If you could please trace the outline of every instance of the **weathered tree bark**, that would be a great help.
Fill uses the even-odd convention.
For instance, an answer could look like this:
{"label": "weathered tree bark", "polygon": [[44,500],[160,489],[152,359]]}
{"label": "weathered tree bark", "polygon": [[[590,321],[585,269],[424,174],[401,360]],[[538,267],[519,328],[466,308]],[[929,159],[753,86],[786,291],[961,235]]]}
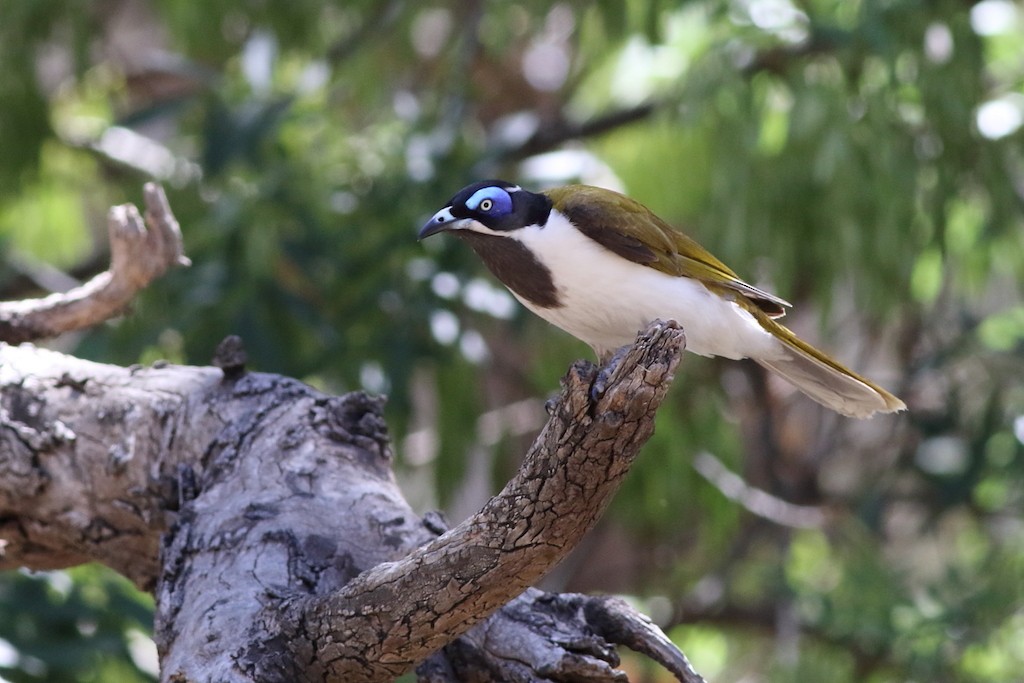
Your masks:
{"label": "weathered tree bark", "polygon": [[146,210],[145,223],[136,208],[131,204],[112,207],[108,215],[108,233],[111,251],[111,265],[109,269],[70,291],[55,293],[45,298],[11,302],[0,302],[0,340],[12,343],[36,340],[96,325],[122,312],[131,302],[137,293],[172,267],[190,265],[183,252],[180,230],[167,202],[163,189],[154,183],[147,183],[144,189]]}
{"label": "weathered tree bark", "polygon": [[597,520],[653,427],[653,416],[671,380],[681,352],[682,330],[657,322],[601,375],[590,363],[576,363],[566,377],[550,419],[515,478],[476,515],[448,532],[438,515],[416,516],[395,484],[381,400],[357,393],[331,398],[287,377],[244,372],[244,353],[235,339],[221,347],[215,368],[169,366],[121,368],[96,364],[29,346],[0,348],[0,567],[58,568],[94,560],[112,567],[157,596],[156,632],[164,681],[385,681],[418,665],[423,681],[623,681],[612,643],[623,643],[660,661],[682,681],[701,681],[658,628],[623,604],[607,598],[547,594],[527,588],[562,558]]}

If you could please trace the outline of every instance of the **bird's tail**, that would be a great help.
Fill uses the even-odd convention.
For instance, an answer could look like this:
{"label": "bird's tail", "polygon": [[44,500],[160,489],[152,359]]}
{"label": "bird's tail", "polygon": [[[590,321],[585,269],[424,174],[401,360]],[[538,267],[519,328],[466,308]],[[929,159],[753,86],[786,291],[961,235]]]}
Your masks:
{"label": "bird's tail", "polygon": [[865,378],[855,373],[800,339],[795,334],[760,311],[751,311],[763,327],[779,340],[781,352],[778,356],[770,358],[755,358],[756,362],[783,377],[812,399],[848,417],[866,418],[877,412],[894,412],[905,410],[906,406],[899,398]]}

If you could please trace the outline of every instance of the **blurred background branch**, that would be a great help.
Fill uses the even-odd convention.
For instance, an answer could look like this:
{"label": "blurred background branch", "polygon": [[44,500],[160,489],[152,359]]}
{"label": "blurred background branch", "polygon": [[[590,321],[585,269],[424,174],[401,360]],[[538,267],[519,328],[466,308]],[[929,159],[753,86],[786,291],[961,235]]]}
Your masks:
{"label": "blurred background branch", "polygon": [[[191,265],[184,253],[180,230],[167,202],[166,196],[158,184],[148,183],[144,189],[146,205],[145,222],[134,205],[128,204],[111,208],[108,217],[108,232],[111,248],[110,268],[82,285],[53,293],[43,298],[0,303],[0,339],[12,344],[49,338],[97,325],[126,311],[136,294],[171,268]],[[59,281],[71,280],[67,276]]]}
{"label": "blurred background branch", "polygon": [[707,452],[700,452],[694,459],[694,469],[726,497],[741,505],[747,511],[780,525],[798,528],[821,528],[826,521],[826,517],[823,511],[816,507],[795,505],[747,484],[741,478],[730,471],[718,458]]}

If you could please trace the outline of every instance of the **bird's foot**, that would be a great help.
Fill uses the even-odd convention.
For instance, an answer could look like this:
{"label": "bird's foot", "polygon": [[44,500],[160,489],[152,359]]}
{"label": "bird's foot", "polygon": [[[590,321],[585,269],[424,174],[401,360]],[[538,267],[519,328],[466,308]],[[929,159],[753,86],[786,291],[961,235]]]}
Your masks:
{"label": "bird's foot", "polygon": [[590,390],[590,398],[594,402],[600,399],[605,393],[612,377],[619,364],[633,345],[628,344],[619,348],[609,355],[602,358],[599,370]]}
{"label": "bird's foot", "polygon": [[550,416],[554,416],[558,405],[558,401],[560,397],[560,393],[557,392],[550,395],[546,402],[544,406],[546,414]]}

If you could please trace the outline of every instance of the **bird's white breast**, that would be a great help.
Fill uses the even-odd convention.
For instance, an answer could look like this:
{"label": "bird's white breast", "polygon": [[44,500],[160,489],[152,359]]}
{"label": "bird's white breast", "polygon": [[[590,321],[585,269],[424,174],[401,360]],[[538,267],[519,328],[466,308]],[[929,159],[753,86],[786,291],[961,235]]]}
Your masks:
{"label": "bird's white breast", "polygon": [[545,226],[529,226],[508,234],[529,248],[551,272],[561,305],[555,308],[541,308],[516,295],[524,305],[539,316],[587,343],[602,355],[632,342],[638,332],[656,318],[679,321],[685,331],[688,350],[701,355],[736,359],[746,357],[772,357],[778,353],[777,341],[762,328],[749,313],[737,304],[711,292],[697,280],[665,274],[653,268],[632,262],[612,252],[578,231],[563,215],[553,209]]}

